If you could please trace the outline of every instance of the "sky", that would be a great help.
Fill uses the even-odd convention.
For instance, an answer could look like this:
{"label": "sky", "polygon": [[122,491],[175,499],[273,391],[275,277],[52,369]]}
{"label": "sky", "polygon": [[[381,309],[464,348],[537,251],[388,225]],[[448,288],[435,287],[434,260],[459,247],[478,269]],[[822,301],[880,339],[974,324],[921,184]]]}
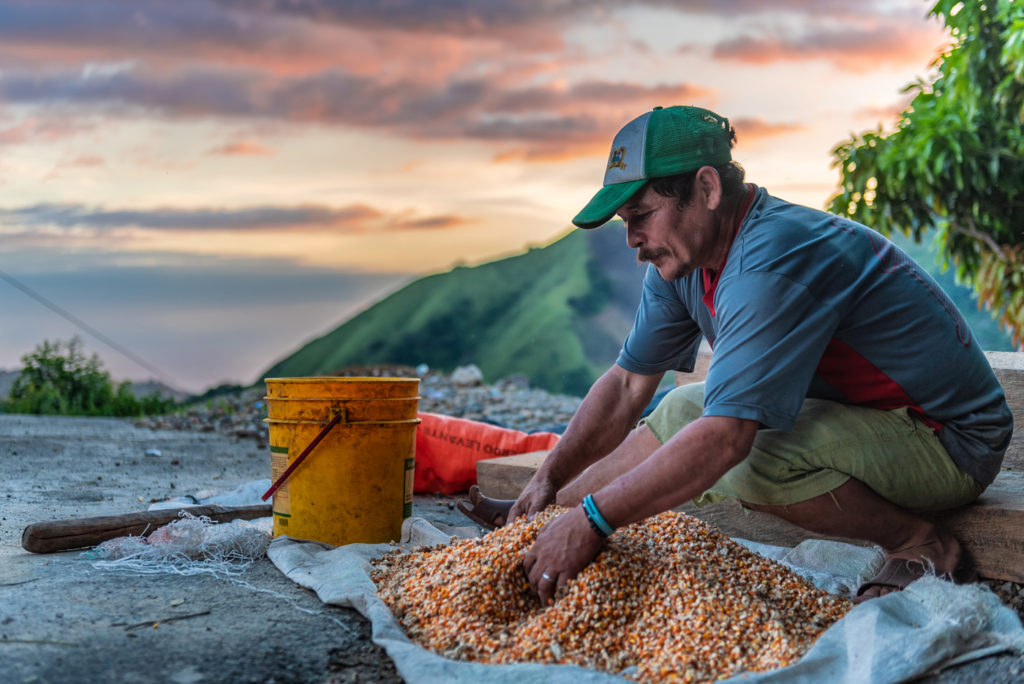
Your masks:
{"label": "sky", "polygon": [[951,39],[920,0],[615,0],[338,0],[0,0],[0,275],[6,275],[126,351],[125,355],[79,328],[11,283],[0,278],[0,369],[13,369],[39,342],[79,336],[117,380],[155,378],[191,393],[225,382],[252,383],[273,363],[413,279],[460,264],[473,265],[549,243],[571,230],[570,220],[600,186],[612,137],[623,124],[654,107],[692,103],[728,116],[739,137],[734,153],[751,181],[788,200],[823,209],[838,184],[830,150],[857,132],[892,127],[909,100],[903,86],[930,75],[930,64]]}

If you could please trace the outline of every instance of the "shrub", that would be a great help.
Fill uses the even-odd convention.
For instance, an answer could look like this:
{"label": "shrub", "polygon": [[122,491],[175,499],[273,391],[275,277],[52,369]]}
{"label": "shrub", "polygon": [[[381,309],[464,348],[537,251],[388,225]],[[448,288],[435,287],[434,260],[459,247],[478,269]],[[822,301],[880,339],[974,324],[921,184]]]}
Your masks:
{"label": "shrub", "polygon": [[22,357],[23,368],[11,388],[8,401],[3,404],[7,412],[20,413],[103,416],[134,416],[167,412],[173,408],[175,401],[154,394],[140,400],[134,394],[129,382],[122,383],[116,389],[98,356],[87,357],[82,350],[82,342],[77,336],[68,341],[44,341],[32,352]]}

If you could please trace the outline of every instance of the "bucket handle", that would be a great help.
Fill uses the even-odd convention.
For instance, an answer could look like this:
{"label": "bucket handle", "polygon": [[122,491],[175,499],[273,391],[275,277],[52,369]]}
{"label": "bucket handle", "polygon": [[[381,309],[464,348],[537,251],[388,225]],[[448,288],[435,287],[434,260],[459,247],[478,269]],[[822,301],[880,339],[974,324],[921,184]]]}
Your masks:
{"label": "bucket handle", "polygon": [[292,473],[304,460],[328,433],[332,429],[344,419],[345,415],[344,409],[336,413],[331,420],[293,462],[287,468],[277,479],[266,492],[262,495],[261,500],[265,501],[269,498],[285,483]]}

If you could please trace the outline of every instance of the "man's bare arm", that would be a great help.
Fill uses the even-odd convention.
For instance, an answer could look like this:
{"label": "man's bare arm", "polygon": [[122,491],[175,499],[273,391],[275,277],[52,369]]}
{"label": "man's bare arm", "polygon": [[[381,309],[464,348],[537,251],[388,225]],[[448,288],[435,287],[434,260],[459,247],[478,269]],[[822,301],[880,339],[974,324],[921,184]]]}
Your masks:
{"label": "man's bare arm", "polygon": [[661,379],[661,374],[648,376],[633,373],[615,364],[594,383],[571,420],[565,432],[518,499],[510,512],[510,518],[532,514],[552,503],[558,490],[589,466],[615,449],[635,425],[642,412],[653,396]]}

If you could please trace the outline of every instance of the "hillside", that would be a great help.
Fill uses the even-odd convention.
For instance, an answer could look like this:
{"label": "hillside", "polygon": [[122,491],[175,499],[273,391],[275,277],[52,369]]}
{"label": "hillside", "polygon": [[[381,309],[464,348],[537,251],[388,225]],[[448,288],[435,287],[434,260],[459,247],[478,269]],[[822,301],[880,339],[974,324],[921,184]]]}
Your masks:
{"label": "hillside", "polygon": [[460,365],[475,363],[489,381],[522,372],[537,386],[551,391],[581,395],[613,361],[633,318],[643,275],[632,251],[624,248],[623,226],[616,222],[594,231],[575,230],[546,247],[530,249],[527,253],[473,267],[461,267],[417,280],[273,365],[262,377],[316,375],[330,372],[351,364],[397,363],[415,366],[424,362],[432,368],[449,371]]}

